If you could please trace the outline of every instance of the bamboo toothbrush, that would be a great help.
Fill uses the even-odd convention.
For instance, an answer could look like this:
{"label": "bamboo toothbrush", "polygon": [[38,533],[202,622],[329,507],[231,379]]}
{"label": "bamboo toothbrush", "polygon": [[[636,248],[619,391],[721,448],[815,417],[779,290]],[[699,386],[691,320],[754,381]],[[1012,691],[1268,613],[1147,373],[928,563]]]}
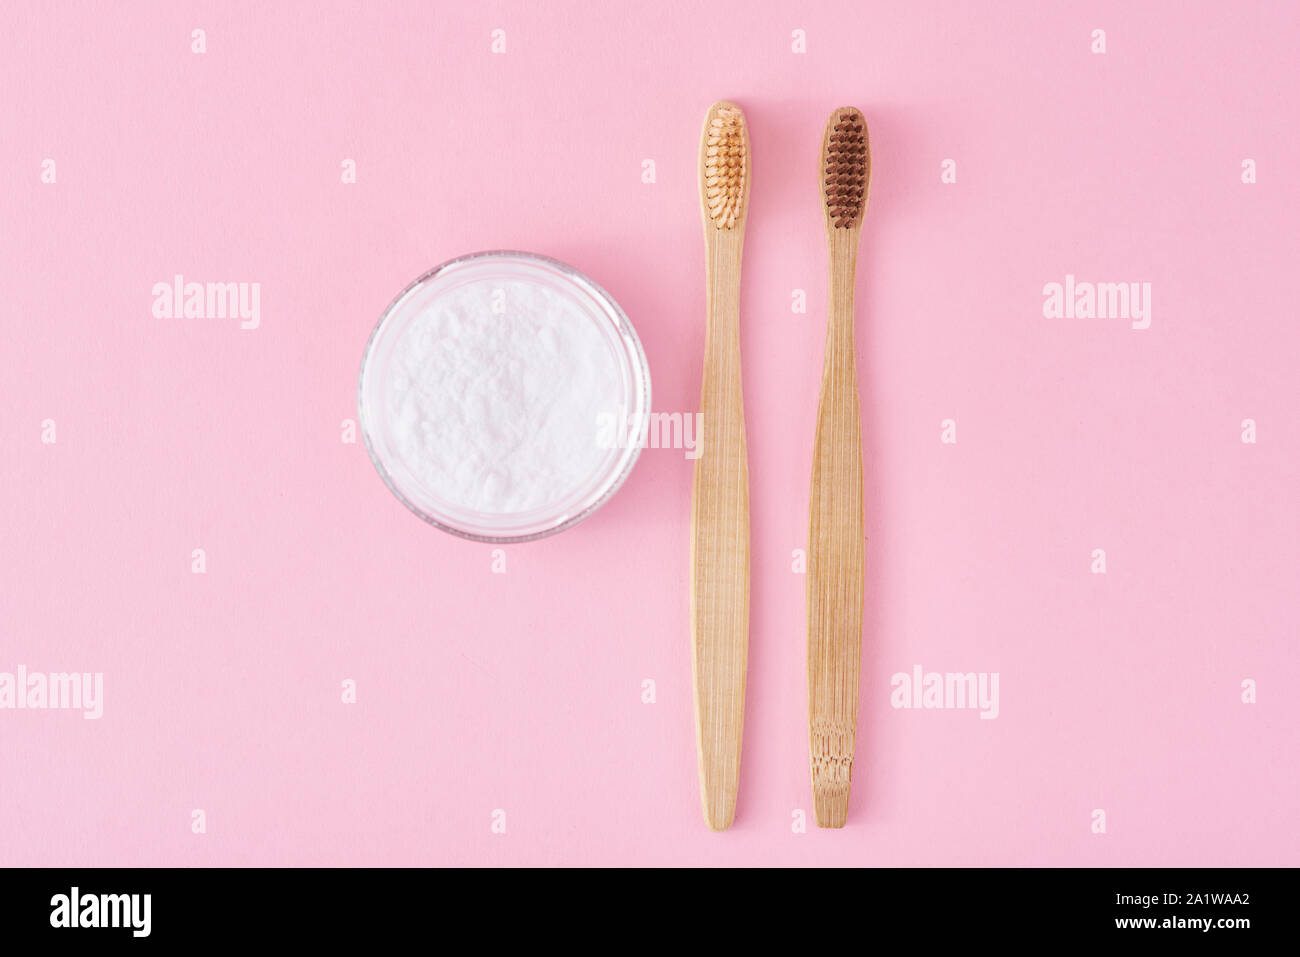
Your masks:
{"label": "bamboo toothbrush", "polygon": [[739,328],[739,284],[750,175],[748,134],[743,112],[731,102],[719,101],[708,110],[700,146],[700,190],[706,258],[707,322],[701,397],[702,453],[695,463],[692,494],[691,575],[692,668],[701,797],[705,822],[713,830],[727,829],[733,821],[738,789],[747,662],[749,588],[748,471],[741,384]]}
{"label": "bamboo toothbrush", "polygon": [[819,827],[844,827],[847,817],[857,721],[865,563],[862,455],[854,341],[854,290],[856,261],[870,178],[870,150],[865,119],[856,108],[835,109],[827,124],[822,145],[821,184],[830,266],[829,317],[812,468],[807,581],[808,633],[808,679],[811,773],[816,821]]}

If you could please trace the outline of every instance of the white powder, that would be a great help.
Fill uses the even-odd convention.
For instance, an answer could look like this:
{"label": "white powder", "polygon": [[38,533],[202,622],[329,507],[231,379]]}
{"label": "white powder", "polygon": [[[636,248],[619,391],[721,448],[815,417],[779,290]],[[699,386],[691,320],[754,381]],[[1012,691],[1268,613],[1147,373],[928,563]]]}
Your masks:
{"label": "white powder", "polygon": [[440,296],[414,316],[394,344],[384,390],[390,447],[432,497],[455,508],[501,515],[552,507],[589,484],[612,452],[598,440],[598,417],[617,413],[623,392],[619,364],[606,337],[579,305],[549,288],[520,280],[483,281],[467,283]]}

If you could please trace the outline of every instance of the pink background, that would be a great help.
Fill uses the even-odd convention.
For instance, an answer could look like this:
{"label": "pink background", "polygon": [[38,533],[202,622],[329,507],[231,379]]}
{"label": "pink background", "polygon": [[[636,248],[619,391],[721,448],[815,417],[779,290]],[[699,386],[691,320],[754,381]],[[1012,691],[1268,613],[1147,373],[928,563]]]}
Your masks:
{"label": "pink background", "polygon": [[[1073,3],[239,4],[8,3],[0,17],[0,349],[0,671],[103,671],[105,715],[0,710],[0,864],[1300,864],[1297,603],[1296,217],[1300,160],[1292,4]],[[705,318],[696,164],[699,127],[710,102],[726,96],[747,109],[755,158],[741,326],[752,483],[752,627],[746,736],[738,820],[729,834],[707,833],[698,810],[688,644],[689,462],[679,450],[647,450],[624,489],[592,520],[551,540],[507,548],[507,573],[491,573],[491,548],[446,536],[416,520],[384,487],[361,445],[341,442],[365,339],[388,299],[427,267],[475,248],[525,248],[570,261],[613,292],[633,319],[649,356],[657,411],[696,409]],[[826,257],[815,181],[824,118],[845,103],[865,110],[876,161],[859,271],[858,338],[866,455],[869,566],[858,765],[847,831],[794,833],[793,812],[810,808],[806,750],[803,585],[790,554],[805,544],[808,477],[825,327]],[[1000,673],[1000,716],[890,708],[891,674],[931,670]],[[262,323],[152,317],[152,284],[173,277],[262,283]],[[1043,284],[1079,280],[1152,282],[1153,324],[1043,318]],[[1092,549],[1106,549],[1108,574],[1090,573]],[[1258,704],[1241,703],[1242,679],[1258,681]],[[1241,183],[1242,159],[1258,162],[1258,184]],[[207,550],[207,574],[191,574],[192,549]],[[191,53],[191,29],[207,30],[207,53]],[[1090,53],[1092,29],[1106,30],[1108,53]],[[340,703],[343,679],[358,682],[358,703]],[[792,289],[807,290],[807,315],[791,312]],[[358,183],[340,183],[343,159],[356,159]],[[507,54],[489,52],[494,28],[506,30]],[[957,445],[939,442],[946,418],[957,420]],[[1257,421],[1258,443],[1241,442],[1242,419]],[[806,30],[807,54],[791,53],[792,30]],[[507,811],[507,834],[491,833],[493,810]]]}

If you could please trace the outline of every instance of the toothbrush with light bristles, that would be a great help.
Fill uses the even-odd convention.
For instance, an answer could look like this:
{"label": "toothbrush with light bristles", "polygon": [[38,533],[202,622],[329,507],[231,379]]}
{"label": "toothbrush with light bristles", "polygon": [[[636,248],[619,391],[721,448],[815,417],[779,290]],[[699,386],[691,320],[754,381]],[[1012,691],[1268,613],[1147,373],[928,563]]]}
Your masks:
{"label": "toothbrush with light bristles", "polygon": [[721,100],[708,110],[700,146],[700,192],[706,256],[707,323],[701,396],[702,430],[693,479],[691,539],[691,632],[695,715],[702,808],[707,825],[714,830],[725,830],[733,821],[738,790],[747,661],[749,586],[748,471],[740,370],[739,299],[741,256],[748,208],[750,152],[744,114],[734,104]]}

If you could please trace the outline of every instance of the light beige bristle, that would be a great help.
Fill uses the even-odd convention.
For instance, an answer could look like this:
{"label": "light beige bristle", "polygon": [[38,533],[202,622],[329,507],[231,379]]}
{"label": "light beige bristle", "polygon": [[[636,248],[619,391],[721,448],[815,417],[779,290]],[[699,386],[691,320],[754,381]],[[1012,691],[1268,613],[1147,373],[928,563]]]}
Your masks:
{"label": "light beige bristle", "polygon": [[719,107],[709,121],[706,131],[704,181],[705,198],[710,217],[717,229],[732,229],[742,216],[746,197],[746,141],[743,112],[733,107]]}
{"label": "light beige bristle", "polygon": [[836,112],[827,128],[823,164],[823,184],[828,220],[834,228],[848,228],[860,224],[865,204],[870,171],[870,161],[867,128],[862,114],[854,108],[845,108]]}

